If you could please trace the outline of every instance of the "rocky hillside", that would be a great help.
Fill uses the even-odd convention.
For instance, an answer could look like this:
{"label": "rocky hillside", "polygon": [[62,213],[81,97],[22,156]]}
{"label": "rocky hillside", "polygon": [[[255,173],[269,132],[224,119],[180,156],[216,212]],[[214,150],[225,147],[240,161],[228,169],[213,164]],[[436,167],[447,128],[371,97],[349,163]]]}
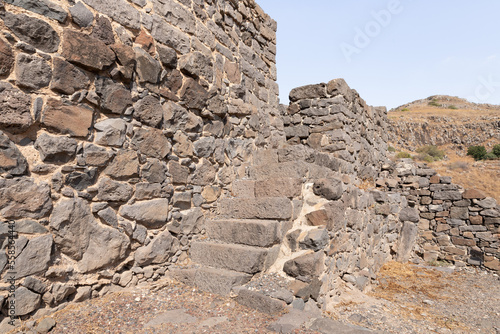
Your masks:
{"label": "rocky hillside", "polygon": [[484,145],[488,148],[500,142],[500,106],[485,104],[476,104],[457,97],[437,95],[409,103],[388,112],[389,124],[389,142],[396,148],[414,151],[419,147],[426,145],[448,146],[459,155],[465,155],[467,147],[474,145]]}

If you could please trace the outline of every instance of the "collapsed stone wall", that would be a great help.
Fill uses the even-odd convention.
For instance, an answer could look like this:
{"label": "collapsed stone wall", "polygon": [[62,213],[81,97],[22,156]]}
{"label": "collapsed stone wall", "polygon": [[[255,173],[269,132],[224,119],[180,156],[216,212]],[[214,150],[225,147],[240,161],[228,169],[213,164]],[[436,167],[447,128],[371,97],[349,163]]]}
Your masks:
{"label": "collapsed stone wall", "polygon": [[290,94],[290,103],[284,120],[286,136],[289,144],[303,143],[321,152],[329,153],[342,161],[342,171],[349,173],[355,173],[362,179],[374,179],[380,170],[380,164],[385,161],[385,156],[387,149],[387,111],[385,107],[369,107],[355,90],[350,89],[343,79],[335,79],[326,84],[310,85],[293,89]]}
{"label": "collapsed stone wall", "polygon": [[218,197],[228,189],[235,176],[242,173],[255,147],[277,146],[284,136],[282,123],[279,119],[275,61],[276,23],[253,1],[127,0],[7,0],[0,4],[0,69],[0,197],[1,235],[0,270],[2,277],[0,300],[3,314],[7,315],[7,285],[5,278],[9,271],[6,254],[9,232],[7,221],[14,221],[17,315],[24,316],[43,306],[53,307],[69,300],[79,301],[105,294],[113,285],[126,286],[158,279],[170,264],[186,259],[190,243],[200,231],[199,224],[215,210]]}
{"label": "collapsed stone wall", "polygon": [[[446,261],[457,266],[471,265],[485,267],[491,270],[500,271],[500,207],[495,199],[488,197],[481,192],[473,189],[466,190],[458,185],[452,183],[450,177],[436,175],[436,171],[430,169],[424,164],[417,164],[408,159],[402,159],[395,167],[391,173],[385,172],[377,182],[380,189],[399,192],[406,197],[410,207],[407,217],[408,223],[406,234],[409,239],[416,240],[414,250],[415,256],[426,262]],[[388,211],[387,196],[379,196],[378,202]]]}

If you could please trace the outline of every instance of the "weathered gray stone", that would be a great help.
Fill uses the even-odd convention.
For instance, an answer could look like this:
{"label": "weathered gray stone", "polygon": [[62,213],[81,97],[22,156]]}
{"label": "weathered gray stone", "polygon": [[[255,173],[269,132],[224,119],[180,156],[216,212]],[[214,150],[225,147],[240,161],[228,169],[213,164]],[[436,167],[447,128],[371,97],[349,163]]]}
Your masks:
{"label": "weathered gray stone", "polygon": [[16,316],[21,316],[26,315],[30,313],[38,308],[41,302],[41,296],[31,291],[24,287],[21,287],[16,290],[15,295]]}
{"label": "weathered gray stone", "polygon": [[168,231],[165,231],[160,234],[154,239],[146,246],[141,247],[137,249],[134,256],[136,264],[140,266],[143,266],[151,264],[163,263],[166,261],[176,253],[179,243]]}
{"label": "weathered gray stone", "polygon": [[207,158],[214,152],[215,146],[215,138],[211,137],[203,137],[198,140],[198,141],[194,142],[194,152],[196,156],[201,157]]}
{"label": "weathered gray stone", "polygon": [[34,122],[30,111],[31,101],[31,97],[6,82],[0,82],[0,107],[2,111],[0,114],[0,127],[14,133],[18,133],[26,131]]}
{"label": "weathered gray stone", "polygon": [[94,16],[92,13],[82,2],[78,1],[75,5],[69,8],[70,13],[71,13],[73,21],[79,26],[82,27],[86,27],[90,26],[93,22],[94,18]]}
{"label": "weathered gray stone", "polygon": [[63,101],[52,98],[49,98],[42,114],[41,123],[47,127],[62,134],[68,134],[75,137],[87,137],[92,126],[94,110],[84,105],[80,106],[68,104]]}
{"label": "weathered gray stone", "polygon": [[407,208],[402,209],[399,214],[399,218],[401,222],[408,221],[418,223],[420,219],[420,215],[418,209],[414,208],[407,207]]}
{"label": "weathered gray stone", "polygon": [[133,220],[149,228],[157,228],[164,225],[166,223],[168,216],[168,211],[169,199],[156,199],[154,200],[137,202],[131,205],[124,205],[120,208],[119,213],[122,216],[128,219]]}
{"label": "weathered gray stone", "polygon": [[126,132],[127,126],[126,122],[122,119],[118,118],[111,118],[99,122],[94,125],[94,127],[97,131],[95,140],[98,145],[121,147],[125,141],[126,137]]}
{"label": "weathered gray stone", "polygon": [[112,157],[112,153],[102,147],[91,144],[86,144],[84,147],[84,155],[85,163],[90,166],[97,166],[101,167],[107,165],[109,161]]}
{"label": "weathered gray stone", "polygon": [[187,78],[184,83],[181,90],[180,95],[181,99],[183,102],[185,107],[189,109],[202,110],[206,105],[208,97],[208,93],[206,89],[198,83],[198,82],[191,78]]}
{"label": "weathered gray stone", "polygon": [[405,221],[401,232],[397,250],[397,261],[405,263],[409,260],[418,235],[418,226],[410,221]]}
{"label": "weathered gray stone", "polygon": [[322,271],[323,267],[323,262],[324,256],[323,252],[314,252],[310,252],[299,256],[286,262],[285,263],[283,268],[284,272],[293,277],[304,277],[311,278],[318,277]]}
{"label": "weathered gray stone", "polygon": [[77,198],[62,201],[54,208],[50,220],[50,227],[54,237],[54,241],[62,252],[73,259],[79,261],[78,266],[81,271],[86,272],[94,270],[113,263],[119,259],[123,259],[130,244],[128,237],[115,229],[102,226],[97,223],[94,219],[89,206],[83,199]]}
{"label": "weathered gray stone", "polygon": [[58,21],[58,22],[63,23],[66,19],[68,15],[64,9],[57,5],[47,0],[5,0],[5,2],[28,10],[33,12]]}
{"label": "weathered gray stone", "polygon": [[233,287],[240,286],[250,281],[252,276],[248,274],[231,271],[227,270],[202,267],[195,271],[193,284],[201,290],[225,296],[229,296]]}
{"label": "weathered gray stone", "polygon": [[215,220],[209,221],[204,225],[208,236],[213,239],[219,240],[228,243],[232,243],[262,247],[269,247],[280,242],[279,227],[279,223],[275,221],[265,220],[236,220]]}
{"label": "weathered gray stone", "polygon": [[168,170],[169,172],[172,176],[172,183],[175,184],[186,184],[188,179],[189,173],[189,168],[185,166],[183,166],[177,162],[171,160],[168,164]]}
{"label": "weathered gray stone", "polygon": [[44,183],[36,184],[33,179],[27,178],[6,179],[0,178],[0,214],[7,219],[31,218],[36,219],[40,219],[46,216],[52,208],[52,202],[50,196],[50,188],[48,184]]}
{"label": "weathered gray stone", "polygon": [[122,114],[128,107],[132,105],[132,99],[130,91],[120,84],[114,82],[108,78],[98,78],[95,83],[96,85],[96,91],[101,97],[101,107],[106,111],[116,114]]}
{"label": "weathered gray stone", "polygon": [[369,329],[358,326],[347,324],[327,318],[316,318],[312,324],[309,328],[312,330],[319,331],[320,333],[351,334],[365,334],[376,333]]}
{"label": "weathered gray stone", "polygon": [[286,304],[282,301],[271,298],[258,292],[243,288],[238,290],[238,295],[235,300],[240,304],[260,311],[266,314],[275,314],[281,312],[285,308]]}
{"label": "weathered gray stone", "polygon": [[8,172],[12,175],[21,175],[26,174],[28,170],[28,166],[26,158],[22,154],[14,143],[0,130],[0,173],[4,173]]}
{"label": "weathered gray stone", "polygon": [[[20,220],[15,222],[15,230],[17,233],[28,234],[44,234],[48,232],[46,228],[37,222],[33,220],[29,219]],[[0,224],[0,236],[8,236],[8,229],[7,224]]]}
{"label": "weathered gray stone", "polygon": [[194,185],[203,186],[211,184],[214,182],[216,173],[216,167],[212,164],[206,159],[202,158],[200,163],[196,166],[196,170],[191,174],[189,179],[190,183]]}
{"label": "weathered gray stone", "polygon": [[144,49],[139,47],[135,47],[134,50],[135,50],[137,65],[136,72],[137,70],[139,81],[142,82],[148,82],[152,84],[156,84],[159,80],[160,74],[162,70],[160,63],[148,54]]}
{"label": "weathered gray stone", "polygon": [[175,69],[177,66],[177,62],[178,60],[176,51],[172,48],[159,44],[157,45],[157,49],[160,59],[161,63],[166,67],[171,69]]}
{"label": "weathered gray stone", "polygon": [[131,197],[133,193],[133,188],[129,184],[120,182],[114,181],[106,177],[101,178],[98,186],[98,190],[97,199],[102,201],[123,202],[128,201]]}
{"label": "weathered gray stone", "polygon": [[481,215],[487,217],[491,217],[496,218],[500,217],[500,211],[496,209],[485,209],[480,212]]}
{"label": "weathered gray stone", "polygon": [[77,288],[77,291],[75,296],[73,300],[75,302],[81,302],[91,298],[92,288],[91,286],[81,286]]}
{"label": "weathered gray stone", "polygon": [[262,270],[264,267],[268,251],[262,248],[230,244],[220,244],[208,242],[197,242],[199,241],[191,243],[191,259],[195,262],[207,266],[251,274],[254,274]]}
{"label": "weathered gray stone", "polygon": [[122,44],[117,43],[110,46],[115,53],[117,57],[119,65],[118,68],[123,79],[127,82],[131,80],[133,75],[136,63],[134,50],[132,47]]}
{"label": "weathered gray stone", "polygon": [[149,158],[146,163],[143,167],[141,171],[141,178],[148,182],[153,183],[163,183],[167,178],[167,168],[164,162],[154,158]]}
{"label": "weathered gray stone", "polygon": [[48,285],[45,283],[31,276],[27,277],[26,277],[22,285],[27,288],[37,293],[41,294],[45,293],[48,289]]}
{"label": "weathered gray stone", "polygon": [[160,129],[154,129],[140,128],[135,131],[131,143],[133,148],[137,150],[141,153],[154,158],[162,159],[169,154],[172,147],[168,139]]}
{"label": "weathered gray stone", "polygon": [[10,44],[3,39],[0,38],[0,76],[5,76],[9,74],[10,74],[14,64],[14,55],[11,47]]}
{"label": "weathered gray stone", "polygon": [[326,84],[322,83],[323,84],[309,85],[300,87],[292,89],[289,97],[291,102],[293,102],[304,99],[322,98],[327,96],[326,93]]}
{"label": "weathered gray stone", "polygon": [[255,182],[255,197],[287,197],[291,198],[300,196],[302,191],[302,179],[286,178],[274,178],[272,179],[264,180]]}
{"label": "weathered gray stone", "polygon": [[115,179],[127,179],[137,177],[139,172],[139,163],[136,151],[128,150],[120,150],[115,157],[112,162],[108,165],[104,171],[104,173]]}
{"label": "weathered gray stone", "polygon": [[146,183],[140,183],[136,184],[135,198],[138,200],[146,200],[154,198],[165,197],[165,195],[163,191],[160,183],[148,183],[144,182]]}
{"label": "weathered gray stone", "polygon": [[313,191],[315,195],[323,197],[329,200],[337,200],[342,197],[343,189],[343,185],[341,179],[330,178],[328,179],[322,179],[315,182],[313,187]]}
{"label": "weathered gray stone", "polygon": [[55,57],[53,60],[53,76],[52,81],[50,87],[53,90],[67,95],[71,95],[77,91],[88,87],[90,81],[86,74],[75,66],[68,62],[60,58]]}
{"label": "weathered gray stone", "polygon": [[45,52],[56,52],[59,46],[60,39],[56,31],[47,23],[41,20],[22,14],[16,15],[6,11],[2,16],[4,24],[21,40]]}
{"label": "weathered gray stone", "polygon": [[69,296],[75,292],[76,292],[76,288],[73,284],[55,283],[52,287],[51,292],[53,299],[52,303],[55,305],[59,304],[65,301]]}
{"label": "weathered gray stone", "polygon": [[450,208],[450,218],[455,219],[467,219],[469,218],[469,214],[468,207],[458,207],[454,206]]}
{"label": "weathered gray stone", "polygon": [[110,20],[104,16],[100,15],[97,15],[95,24],[93,28],[92,33],[90,36],[103,42],[104,44],[109,45],[114,44],[115,40],[112,26]]}
{"label": "weathered gray stone", "polygon": [[19,53],[16,58],[16,84],[21,87],[27,88],[32,90],[36,90],[48,86],[52,77],[52,71],[50,65],[42,58],[35,55],[30,55],[23,53]]}
{"label": "weathered gray stone", "polygon": [[114,227],[118,227],[118,219],[115,211],[109,207],[107,207],[107,208],[98,212],[98,216],[108,225]]}
{"label": "weathered gray stone", "polygon": [[174,49],[182,54],[187,54],[191,49],[191,40],[189,36],[178,29],[166,23],[166,21],[161,17],[153,14],[153,25],[152,34],[153,38],[159,42],[164,44]]}
{"label": "weathered gray stone", "polygon": [[65,184],[77,190],[82,191],[96,183],[98,174],[97,168],[93,168],[83,172],[76,171],[72,172],[67,175],[65,180]]}
{"label": "weathered gray stone", "polygon": [[323,249],[329,242],[329,237],[328,233],[326,229],[316,229],[307,232],[303,239],[299,240],[299,245],[301,249],[310,249],[316,251]]}
{"label": "weathered gray stone", "polygon": [[151,95],[148,95],[134,104],[134,115],[143,123],[155,128],[159,126],[162,122],[164,111],[159,99]]}
{"label": "weathered gray stone", "polygon": [[63,162],[67,162],[73,159],[75,155],[77,146],[77,142],[73,139],[67,137],[59,136],[52,136],[45,133],[40,134],[35,142],[35,148],[39,151],[42,161],[47,162],[54,162],[58,163]]}
{"label": "weathered gray stone", "polygon": [[212,59],[206,55],[200,52],[193,52],[189,54],[180,57],[179,62],[179,67],[181,71],[195,78],[202,78],[206,80],[210,83],[213,81],[213,76],[214,72]]}
{"label": "weathered gray stone", "polygon": [[221,200],[219,203],[219,208],[221,216],[230,218],[245,219],[291,219],[293,209],[290,201],[288,198],[259,198],[237,199],[230,199],[226,198]]}
{"label": "weathered gray stone", "polygon": [[114,63],[116,57],[114,52],[103,42],[97,39],[83,33],[67,29],[66,28],[63,35],[62,56],[66,58],[68,61],[76,64],[91,70],[95,70],[99,71],[108,66]]}
{"label": "weathered gray stone", "polygon": [[108,16],[117,22],[124,26],[129,28],[138,30],[141,26],[141,17],[140,12],[124,0],[81,0],[85,3],[99,12]]}
{"label": "weathered gray stone", "polygon": [[164,117],[163,128],[168,129],[177,130],[177,129],[186,131],[187,132],[197,132],[202,128],[203,124],[203,120],[192,112],[188,112],[185,108],[173,102],[169,101],[164,106]]}
{"label": "weathered gray stone", "polygon": [[16,279],[42,272],[43,272],[47,269],[49,265],[53,241],[51,235],[46,235],[31,239],[16,259],[16,273],[15,275]]}
{"label": "weathered gray stone", "polygon": [[488,209],[495,208],[497,205],[497,203],[495,199],[490,197],[488,197],[482,200],[478,201],[477,200],[477,205],[478,205],[484,209]]}
{"label": "weathered gray stone", "polygon": [[41,334],[45,334],[49,332],[55,327],[56,323],[56,322],[53,318],[47,317],[40,321],[36,327],[36,329],[37,333]]}
{"label": "weathered gray stone", "polygon": [[451,200],[455,201],[462,200],[462,194],[458,191],[436,191],[434,194],[434,199],[437,200]]}

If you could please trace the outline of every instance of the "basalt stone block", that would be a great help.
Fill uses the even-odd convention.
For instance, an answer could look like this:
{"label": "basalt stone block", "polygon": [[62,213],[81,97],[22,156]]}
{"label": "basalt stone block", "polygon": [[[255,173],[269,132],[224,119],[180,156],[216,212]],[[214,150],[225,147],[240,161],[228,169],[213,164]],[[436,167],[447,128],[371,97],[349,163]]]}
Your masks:
{"label": "basalt stone block", "polygon": [[162,123],[164,111],[159,99],[151,95],[148,95],[134,104],[134,114],[138,119],[139,121],[152,127],[157,127]]}
{"label": "basalt stone block", "polygon": [[191,78],[187,78],[185,81],[180,93],[181,100],[183,101],[185,107],[189,109],[202,110],[205,106],[207,102],[208,97],[208,93],[206,89],[198,83],[198,82]]}
{"label": "basalt stone block", "polygon": [[28,170],[28,166],[26,158],[22,154],[14,143],[0,130],[0,173],[4,173],[8,172],[12,175],[21,175],[26,174]]}
{"label": "basalt stone block", "polygon": [[403,222],[407,221],[411,222],[418,223],[420,219],[420,215],[418,209],[414,208],[410,208],[408,207],[401,210],[399,216],[399,220]]}
{"label": "basalt stone block", "polygon": [[22,53],[16,57],[16,83],[18,86],[34,90],[48,86],[52,78],[52,71],[50,65],[42,58],[35,55],[30,55]]}
{"label": "basalt stone block", "polygon": [[417,225],[409,221],[406,221],[403,226],[398,244],[397,253],[397,260],[404,263],[408,261],[410,257],[417,238],[418,233],[418,229]]}
{"label": "basalt stone block", "polygon": [[125,141],[126,135],[127,123],[123,119],[117,118],[110,118],[96,123],[94,127],[97,131],[95,137],[95,143],[101,145],[106,146],[121,147]]}
{"label": "basalt stone block", "polygon": [[167,178],[167,168],[166,164],[158,159],[154,158],[149,158],[146,163],[142,168],[140,174],[141,178],[148,182],[153,183],[163,183]]}
{"label": "basalt stone block", "polygon": [[16,316],[21,316],[26,315],[32,312],[37,309],[40,305],[41,301],[41,297],[39,294],[35,293],[24,287],[21,287],[16,290],[15,294],[16,298]]}
{"label": "basalt stone block", "polygon": [[176,68],[178,60],[176,51],[172,48],[159,44],[157,45],[157,49],[160,59],[161,63],[166,67],[172,69]]}
{"label": "basalt stone block", "polygon": [[302,192],[302,179],[287,178],[273,179],[258,181],[255,182],[255,197],[289,197],[291,198],[300,196]]}
{"label": "basalt stone block", "polygon": [[129,46],[122,44],[117,43],[110,46],[117,56],[118,62],[120,66],[118,68],[123,78],[127,81],[131,80],[136,64],[135,53],[133,48]]}
{"label": "basalt stone block", "polygon": [[122,85],[114,82],[110,78],[100,78],[96,79],[95,85],[97,94],[101,97],[101,107],[106,111],[108,111],[114,114],[122,114],[127,108],[133,104],[131,92]]}
{"label": "basalt stone block", "polygon": [[190,175],[189,182],[194,185],[203,186],[208,185],[214,183],[217,170],[216,166],[213,165],[208,159],[202,158],[200,163],[196,167],[195,171]]}
{"label": "basalt stone block", "polygon": [[108,16],[120,24],[128,28],[138,30],[141,26],[141,16],[139,11],[137,10],[125,0],[81,0],[86,4],[99,12],[104,14]]}
{"label": "basalt stone block", "polygon": [[436,191],[434,194],[434,199],[437,200],[451,200],[455,201],[462,200],[462,194],[458,191]]}
{"label": "basalt stone block", "polygon": [[324,254],[323,252],[310,252],[299,256],[284,263],[283,271],[292,277],[306,277],[311,278],[318,277],[321,273],[323,268]]}
{"label": "basalt stone block", "polygon": [[68,134],[75,137],[87,137],[92,126],[94,112],[89,106],[79,106],[67,104],[60,100],[57,100],[53,98],[49,98],[42,114],[41,123],[47,127],[61,134]]}
{"label": "basalt stone block", "polygon": [[110,178],[105,177],[101,178],[98,186],[98,190],[97,199],[101,201],[122,202],[128,201],[131,197],[133,193],[133,188],[128,183],[124,183],[111,180]]}
{"label": "basalt stone block", "polygon": [[18,178],[14,179],[0,179],[0,214],[5,218],[10,219],[27,218],[40,219],[46,216],[52,208],[52,201],[50,195],[50,186],[45,183],[36,184],[33,179],[27,178]]}
{"label": "basalt stone block", "polygon": [[307,232],[305,236],[299,241],[299,247],[302,249],[310,249],[316,251],[323,249],[327,245],[329,241],[329,237],[328,233],[326,229],[316,229]]}
{"label": "basalt stone block", "polygon": [[291,202],[288,198],[236,198],[234,199],[222,199],[219,204],[220,213],[222,216],[226,216],[230,218],[245,219],[290,219],[292,215],[293,210]]}
{"label": "basalt stone block", "polygon": [[133,148],[137,150],[141,153],[151,157],[159,159],[163,159],[170,152],[172,147],[168,139],[161,130],[157,129],[150,129],[142,128],[136,130],[132,139],[131,144]]}
{"label": "basalt stone block", "polygon": [[169,199],[156,199],[154,200],[138,202],[131,205],[124,205],[119,209],[119,214],[127,219],[134,220],[148,228],[157,228],[163,226],[166,222],[168,217],[169,207]]}
{"label": "basalt stone block", "polygon": [[68,162],[73,159],[76,153],[77,144],[76,140],[67,137],[61,136],[54,136],[43,133],[38,136],[38,137],[34,145],[40,154],[40,158],[45,162],[62,163]]}
{"label": "basalt stone block", "polygon": [[45,271],[49,265],[53,242],[51,234],[33,238],[32,237],[16,259],[16,272],[15,277],[17,279]]}
{"label": "basalt stone block", "polygon": [[0,38],[0,76],[5,76],[9,74],[10,74],[14,64],[14,55],[10,46],[8,42],[7,42],[3,39]]}
{"label": "basalt stone block", "polygon": [[191,48],[191,40],[188,34],[185,33],[175,27],[168,24],[166,22],[162,17],[153,14],[153,28],[151,33],[155,40],[168,46],[174,49],[182,54],[186,54],[190,52]]}
{"label": "basalt stone block", "polygon": [[140,82],[148,82],[152,84],[158,83],[162,69],[160,63],[152,57],[143,49],[139,47],[134,48],[136,57],[137,65],[136,69],[138,76]]}
{"label": "basalt stone block", "polygon": [[52,2],[45,0],[5,0],[5,2],[28,10],[33,12],[44,16],[62,23],[65,21],[68,15],[64,9],[57,5]]}
{"label": "basalt stone block", "polygon": [[172,177],[172,183],[175,184],[186,184],[189,174],[189,168],[185,166],[183,166],[177,162],[171,160],[168,164],[168,170]]}
{"label": "basalt stone block", "polygon": [[90,166],[96,166],[101,167],[106,165],[113,156],[111,152],[102,147],[92,144],[86,144],[84,147],[84,155],[85,163]]}
{"label": "basalt stone block", "polygon": [[79,90],[87,88],[90,82],[90,81],[86,74],[81,70],[75,66],[68,62],[60,58],[53,58],[53,76],[50,88],[55,91],[63,94],[70,95]]}
{"label": "basalt stone block", "polygon": [[60,40],[59,36],[55,30],[47,23],[41,20],[22,14],[17,15],[7,12],[1,14],[4,24],[21,40],[42,51],[51,53],[57,51],[59,46]]}
{"label": "basalt stone block", "polygon": [[137,177],[139,174],[139,163],[138,159],[137,152],[130,150],[119,150],[112,162],[108,165],[104,171],[104,173],[115,179],[127,179]]}
{"label": "basalt stone block", "polygon": [[208,236],[213,239],[229,243],[243,244],[245,245],[263,247],[269,247],[280,242],[280,235],[279,222],[270,220],[214,220],[206,222],[205,227]]}
{"label": "basalt stone block", "polygon": [[281,312],[285,308],[286,304],[282,301],[271,298],[265,295],[258,292],[245,289],[240,289],[236,298],[236,301],[240,304],[257,310],[263,313],[268,314],[275,314]]}
{"label": "basalt stone block", "polygon": [[97,180],[98,173],[96,168],[93,168],[84,172],[80,172],[76,171],[72,172],[67,175],[65,180],[65,184],[77,190],[82,191],[91,186],[95,184]]}
{"label": "basalt stone block", "polygon": [[140,266],[145,266],[151,264],[156,264],[163,263],[171,257],[177,252],[179,245],[178,240],[171,235],[168,231],[165,231],[160,234],[152,241],[146,246],[141,247],[137,249],[134,256],[136,264]]}
{"label": "basalt stone block", "polygon": [[335,79],[328,82],[327,87],[327,93],[333,96],[342,95],[346,100],[347,101],[351,102],[354,98],[354,94],[344,79],[340,78],[339,79]]}
{"label": "basalt stone block", "polygon": [[210,83],[213,81],[213,76],[214,72],[212,59],[208,56],[198,51],[182,56],[179,60],[179,67],[181,71],[192,77],[197,78],[203,78]]}
{"label": "basalt stone block", "polygon": [[30,111],[31,103],[31,97],[20,90],[14,87],[10,84],[6,82],[0,82],[0,108],[2,112],[0,114],[0,128],[1,128],[13,133],[20,133],[26,131],[34,122],[33,118]]}
{"label": "basalt stone block", "polygon": [[99,71],[106,67],[107,67],[114,63],[116,57],[114,52],[103,42],[97,39],[83,33],[67,29],[65,29],[63,35],[62,55],[69,61],[90,70]]}
{"label": "basalt stone block", "polygon": [[92,32],[91,37],[93,37],[103,42],[107,45],[112,45],[115,41],[113,30],[110,20],[105,17],[99,14],[96,18],[96,22]]}
{"label": "basalt stone block", "polygon": [[481,200],[486,198],[487,197],[482,191],[475,189],[468,189],[470,190],[466,190],[463,194],[463,198],[466,199],[479,199]]}
{"label": "basalt stone block", "polygon": [[322,83],[320,84],[312,85],[308,85],[292,89],[289,96],[291,102],[293,102],[304,99],[325,98],[327,95],[326,88],[326,84]]}
{"label": "basalt stone block", "polygon": [[93,14],[82,2],[78,1],[75,5],[69,8],[69,10],[72,16],[73,21],[79,26],[84,28],[89,26],[93,23],[94,19],[94,15]]}
{"label": "basalt stone block", "polygon": [[313,190],[314,194],[318,196],[323,197],[329,200],[337,200],[342,197],[343,191],[343,184],[341,180],[333,178],[323,179],[319,180],[314,183]]}
{"label": "basalt stone block", "polygon": [[164,116],[163,127],[164,129],[179,130],[183,130],[187,132],[196,132],[200,130],[203,126],[203,121],[200,117],[193,113],[188,111],[183,107],[173,102],[169,101],[164,106]]}

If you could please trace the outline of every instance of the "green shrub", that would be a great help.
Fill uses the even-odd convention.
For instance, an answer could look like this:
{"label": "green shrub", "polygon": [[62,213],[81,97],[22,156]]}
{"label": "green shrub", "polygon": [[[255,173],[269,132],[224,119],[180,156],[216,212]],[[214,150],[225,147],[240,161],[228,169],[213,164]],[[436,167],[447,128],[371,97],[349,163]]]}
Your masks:
{"label": "green shrub", "polygon": [[407,158],[412,158],[410,154],[406,152],[398,152],[396,155],[397,160],[398,159]]}
{"label": "green shrub", "polygon": [[388,148],[389,153],[390,152],[396,152],[396,149],[394,147],[390,146]]}
{"label": "green shrub", "polygon": [[483,160],[487,154],[487,150],[486,149],[484,146],[472,146],[468,148],[467,155],[471,156],[476,160]]}
{"label": "green shrub", "polygon": [[492,152],[496,157],[500,158],[500,144],[498,144],[494,146],[492,150]]}
{"label": "green shrub", "polygon": [[411,110],[407,108],[403,108],[401,111],[404,112],[409,111]]}
{"label": "green shrub", "polygon": [[451,105],[450,104],[449,109],[455,110],[459,109],[454,105]]}
{"label": "green shrub", "polygon": [[428,103],[429,106],[441,107],[443,106],[436,101],[438,100],[434,100]]}
{"label": "green shrub", "polygon": [[496,160],[498,159],[498,155],[497,157],[493,152],[488,152],[484,157],[485,160]]}
{"label": "green shrub", "polygon": [[419,160],[425,160],[423,161],[431,162],[441,160],[445,157],[445,152],[434,145],[429,145],[421,147],[416,151],[421,154],[418,156],[422,158]]}

